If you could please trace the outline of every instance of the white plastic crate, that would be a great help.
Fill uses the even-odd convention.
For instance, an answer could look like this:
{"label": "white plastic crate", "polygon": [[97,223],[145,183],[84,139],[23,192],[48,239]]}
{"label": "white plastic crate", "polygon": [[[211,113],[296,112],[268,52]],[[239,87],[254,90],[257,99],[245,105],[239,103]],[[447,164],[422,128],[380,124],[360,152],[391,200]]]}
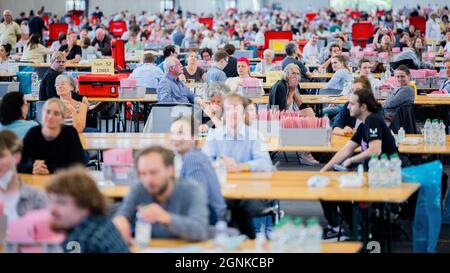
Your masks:
{"label": "white plastic crate", "polygon": [[280,146],[326,146],[330,144],[331,138],[331,128],[280,128],[280,133],[279,142]]}

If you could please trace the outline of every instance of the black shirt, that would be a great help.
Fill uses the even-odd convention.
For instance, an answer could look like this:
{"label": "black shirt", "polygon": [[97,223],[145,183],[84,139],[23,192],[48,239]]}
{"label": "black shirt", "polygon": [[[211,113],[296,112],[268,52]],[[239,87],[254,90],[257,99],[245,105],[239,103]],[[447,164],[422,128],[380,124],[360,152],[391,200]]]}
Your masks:
{"label": "black shirt", "polygon": [[231,56],[229,56],[228,64],[227,64],[223,70],[227,77],[227,78],[234,77],[238,77],[239,75],[237,71],[237,59]]}
{"label": "black shirt", "polygon": [[353,136],[351,140],[361,145],[361,150],[363,151],[367,150],[370,142],[374,140],[381,140],[382,144],[382,149],[381,153],[384,153],[390,155],[394,153],[398,153],[398,150],[396,146],[395,139],[391,131],[387,126],[384,120],[380,115],[372,113],[365,119],[364,123],[360,124],[356,132]]}
{"label": "black shirt", "polygon": [[24,146],[21,161],[19,165],[19,172],[26,173],[32,173],[34,160],[44,160],[50,173],[52,173],[56,170],[69,167],[70,165],[79,164],[84,164],[84,152],[77,132],[75,128],[71,126],[63,126],[59,135],[54,140],[48,141],[43,137],[41,124],[30,129],[23,139]]}
{"label": "black shirt", "polygon": [[[67,60],[71,60],[75,58],[77,56],[75,55],[80,55],[80,58],[82,54],[82,50],[80,46],[78,45],[74,45],[71,49],[69,53],[66,58]],[[62,45],[59,49],[60,52],[64,52],[68,50],[68,45]]]}
{"label": "black shirt", "polygon": [[48,28],[46,28],[44,20],[40,17],[38,16],[34,16],[36,17],[32,17],[29,22],[29,32],[30,38],[33,33],[38,33],[40,36],[42,41],[42,35],[43,37],[42,31]]}

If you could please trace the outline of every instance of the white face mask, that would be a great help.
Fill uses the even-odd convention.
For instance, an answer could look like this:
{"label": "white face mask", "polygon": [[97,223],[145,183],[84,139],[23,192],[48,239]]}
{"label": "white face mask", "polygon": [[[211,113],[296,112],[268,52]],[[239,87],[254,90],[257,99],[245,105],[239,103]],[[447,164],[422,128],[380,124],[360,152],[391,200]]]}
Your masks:
{"label": "white face mask", "polygon": [[2,190],[6,190],[8,187],[11,181],[12,177],[14,173],[13,170],[8,170],[4,175],[0,177],[0,187]]}

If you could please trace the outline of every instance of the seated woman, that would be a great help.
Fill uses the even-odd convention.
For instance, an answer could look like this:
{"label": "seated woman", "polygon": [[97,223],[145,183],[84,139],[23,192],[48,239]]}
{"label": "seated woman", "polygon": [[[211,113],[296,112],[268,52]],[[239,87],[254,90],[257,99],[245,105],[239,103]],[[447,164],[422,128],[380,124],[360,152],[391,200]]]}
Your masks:
{"label": "seated woman", "polygon": [[70,76],[62,74],[57,77],[55,81],[55,87],[58,95],[61,100],[64,104],[66,109],[66,116],[64,120],[64,125],[73,126],[79,134],[85,129],[86,123],[87,112],[89,107],[89,103],[86,97],[82,97],[82,102],[78,101],[72,98],[72,93],[75,92],[76,94],[76,85],[74,81]]}
{"label": "seated woman", "polygon": [[138,40],[138,33],[132,31],[127,42],[125,45],[125,49],[126,53],[142,50],[144,49],[142,42]]}
{"label": "seated woman", "polygon": [[238,77],[234,77],[228,78],[225,82],[226,85],[230,88],[231,92],[237,92],[239,91],[239,87],[244,80],[247,79],[251,78],[250,73],[250,63],[248,59],[244,57],[241,57],[237,59],[237,65]]}
{"label": "seated woman", "polygon": [[330,80],[324,88],[325,89],[330,89],[343,90],[345,86],[346,82],[350,82],[353,80],[353,76],[350,69],[347,65],[347,61],[346,57],[340,55],[331,58],[331,63],[332,67],[335,72]]}
{"label": "seated woman", "polygon": [[47,55],[51,54],[51,50],[47,48],[40,43],[40,35],[37,33],[33,33],[24,49],[23,55],[20,59],[21,62],[43,63],[45,59],[43,58]]}
{"label": "seated woman", "polygon": [[0,131],[9,130],[13,132],[22,139],[31,128],[36,126],[39,124],[35,121],[31,120],[25,120],[28,112],[28,104],[23,94],[19,92],[8,92],[2,99],[0,105]]}
{"label": "seated woman", "polygon": [[[375,47],[378,52],[386,52],[391,53],[392,51],[393,45],[395,45],[396,38],[392,31],[386,28],[381,27],[380,26],[374,36],[373,43]],[[381,40],[380,42],[380,35],[382,35]]]}
{"label": "seated woman", "polygon": [[9,57],[11,49],[11,45],[7,44],[4,44],[0,45],[0,73],[3,72],[7,72],[9,69]]}
{"label": "seated woman", "polygon": [[[271,89],[269,96],[269,106],[271,107],[278,106],[280,111],[284,110],[291,111],[299,111],[301,116],[310,117],[314,117],[315,114],[311,107],[300,109],[302,102],[299,90],[299,84],[301,77],[301,71],[297,64],[291,63],[286,66],[283,71],[283,76],[281,80],[277,81]],[[300,160],[302,164],[309,165],[318,165],[319,163],[313,157],[310,152],[304,152],[300,154]]]}
{"label": "seated woman", "polygon": [[414,88],[410,84],[410,71],[408,67],[404,65],[400,65],[395,71],[394,74],[399,82],[400,86],[394,93],[385,100],[382,106],[385,114],[385,121],[389,124],[392,119],[396,113],[396,112],[400,107],[405,105],[414,103],[415,94],[414,93]]}
{"label": "seated woman", "polygon": [[183,69],[183,75],[180,75],[182,79],[184,75],[184,80],[191,80],[196,82],[200,82],[204,80],[204,78],[205,74],[203,69],[198,65],[198,55],[196,50],[194,49],[190,49],[192,50],[189,50],[187,62],[188,64]]}
{"label": "seated woman", "polygon": [[[273,62],[275,55],[274,51],[270,49],[266,49],[265,51],[264,49],[263,55],[264,59],[256,65],[255,72],[260,73],[265,73],[268,71],[273,71],[277,70],[277,65],[274,63]],[[281,69],[282,68],[278,69],[281,70]]]}
{"label": "seated woman", "polygon": [[[351,136],[356,130],[360,123],[360,121],[355,118],[351,116],[348,107],[349,101],[343,105],[343,106],[333,121],[331,125],[333,129],[332,133],[335,135],[344,136]],[[351,90],[352,94],[355,90],[364,89],[372,91],[372,87],[368,78],[364,76],[359,76],[361,77],[355,79],[352,85]]]}
{"label": "seated woman", "polygon": [[81,40],[82,55],[81,53],[81,61],[88,61],[92,59],[94,59],[101,58],[102,56],[100,52],[94,47],[91,45],[91,41],[90,38],[86,37]]}
{"label": "seated woman", "polygon": [[299,67],[295,64],[288,64],[283,71],[283,75],[282,79],[276,82],[273,86],[270,91],[269,98],[269,107],[278,106],[280,111],[284,110],[299,111],[301,112],[301,116],[307,116],[314,117],[315,115],[314,111],[310,107],[299,110],[302,104],[299,88],[299,83],[301,79],[301,72]]}
{"label": "seated woman", "polygon": [[[395,62],[399,62],[407,60],[412,60],[415,66],[415,68],[433,69],[434,67],[432,64],[427,62],[422,59],[422,54],[424,51],[424,43],[420,37],[418,37],[413,40],[412,45],[411,47],[403,49],[403,51],[399,54],[395,56],[394,61]],[[414,67],[409,67],[412,68]]]}
{"label": "seated woman", "polygon": [[79,63],[81,59],[82,51],[81,47],[77,44],[77,34],[73,31],[68,34],[67,44],[60,47],[59,50],[60,51],[65,53],[67,61],[67,63]]}
{"label": "seated woman", "polygon": [[205,133],[203,132],[207,132],[210,127],[213,128],[213,127],[217,128],[222,126],[223,106],[223,101],[225,97],[230,91],[229,87],[222,82],[214,82],[207,85],[206,95],[207,97],[202,106],[202,108],[204,115],[201,119],[203,124],[200,126],[199,131]]}
{"label": "seated woman", "polygon": [[65,104],[60,100],[56,98],[51,98],[45,102],[42,112],[42,125],[34,127],[27,133],[24,139],[24,147],[21,161],[18,167],[19,172],[37,174],[47,174],[52,173],[59,169],[63,169],[76,164],[84,164],[84,152],[77,132],[74,127],[64,125],[64,118],[66,114]]}
{"label": "seated woman", "polygon": [[15,220],[27,213],[27,211],[45,208],[47,204],[47,199],[44,193],[35,188],[23,183],[17,173],[16,165],[20,162],[23,145],[22,141],[11,131],[2,131],[0,134],[0,154],[2,159],[0,162],[0,177],[2,178],[0,181],[0,200],[4,205],[4,213],[9,221]]}

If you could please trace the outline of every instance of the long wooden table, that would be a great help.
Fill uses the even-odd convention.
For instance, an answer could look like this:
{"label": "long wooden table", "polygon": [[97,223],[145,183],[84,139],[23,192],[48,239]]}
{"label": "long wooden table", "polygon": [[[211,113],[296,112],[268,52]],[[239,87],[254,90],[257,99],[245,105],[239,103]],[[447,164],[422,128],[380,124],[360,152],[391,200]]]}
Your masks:
{"label": "long wooden table", "polygon": [[[81,133],[80,139],[85,150],[106,150],[116,148],[129,148],[135,150],[139,150],[151,145],[161,145],[170,148],[171,146],[169,134],[156,134],[134,133],[118,133],[114,134],[108,133]],[[329,145],[317,146],[281,146],[277,137],[269,137],[265,140],[268,144],[268,152],[338,152],[350,139],[350,137],[332,135],[331,141]],[[441,146],[437,145],[425,145],[423,142],[416,145],[411,145],[399,144],[399,152],[403,154],[450,154],[450,135],[446,135],[446,145]],[[198,146],[202,148],[205,138],[199,138]],[[407,137],[423,137],[419,134],[408,134]]]}
{"label": "long wooden table", "polygon": [[[130,248],[131,252],[170,252],[172,253],[177,252],[177,249],[182,249],[188,247],[193,247],[203,253],[207,253],[214,248],[214,242],[210,241],[202,242],[190,242],[185,240],[177,239],[152,239],[147,249],[143,249],[135,245]],[[322,242],[322,249],[321,253],[356,253],[360,251],[363,245],[359,242]],[[247,240],[237,249],[232,252],[255,252],[255,241],[251,240]]]}
{"label": "long wooden table", "polygon": [[[313,79],[330,79],[333,77],[334,73],[313,73],[311,74]],[[266,74],[256,72],[252,72],[251,75],[253,77],[265,79],[266,78]],[[376,78],[381,78],[382,74],[383,73],[373,73],[372,76]],[[357,73],[353,73],[354,78],[355,77],[357,77],[360,75]],[[279,72],[281,72],[280,70]]]}

